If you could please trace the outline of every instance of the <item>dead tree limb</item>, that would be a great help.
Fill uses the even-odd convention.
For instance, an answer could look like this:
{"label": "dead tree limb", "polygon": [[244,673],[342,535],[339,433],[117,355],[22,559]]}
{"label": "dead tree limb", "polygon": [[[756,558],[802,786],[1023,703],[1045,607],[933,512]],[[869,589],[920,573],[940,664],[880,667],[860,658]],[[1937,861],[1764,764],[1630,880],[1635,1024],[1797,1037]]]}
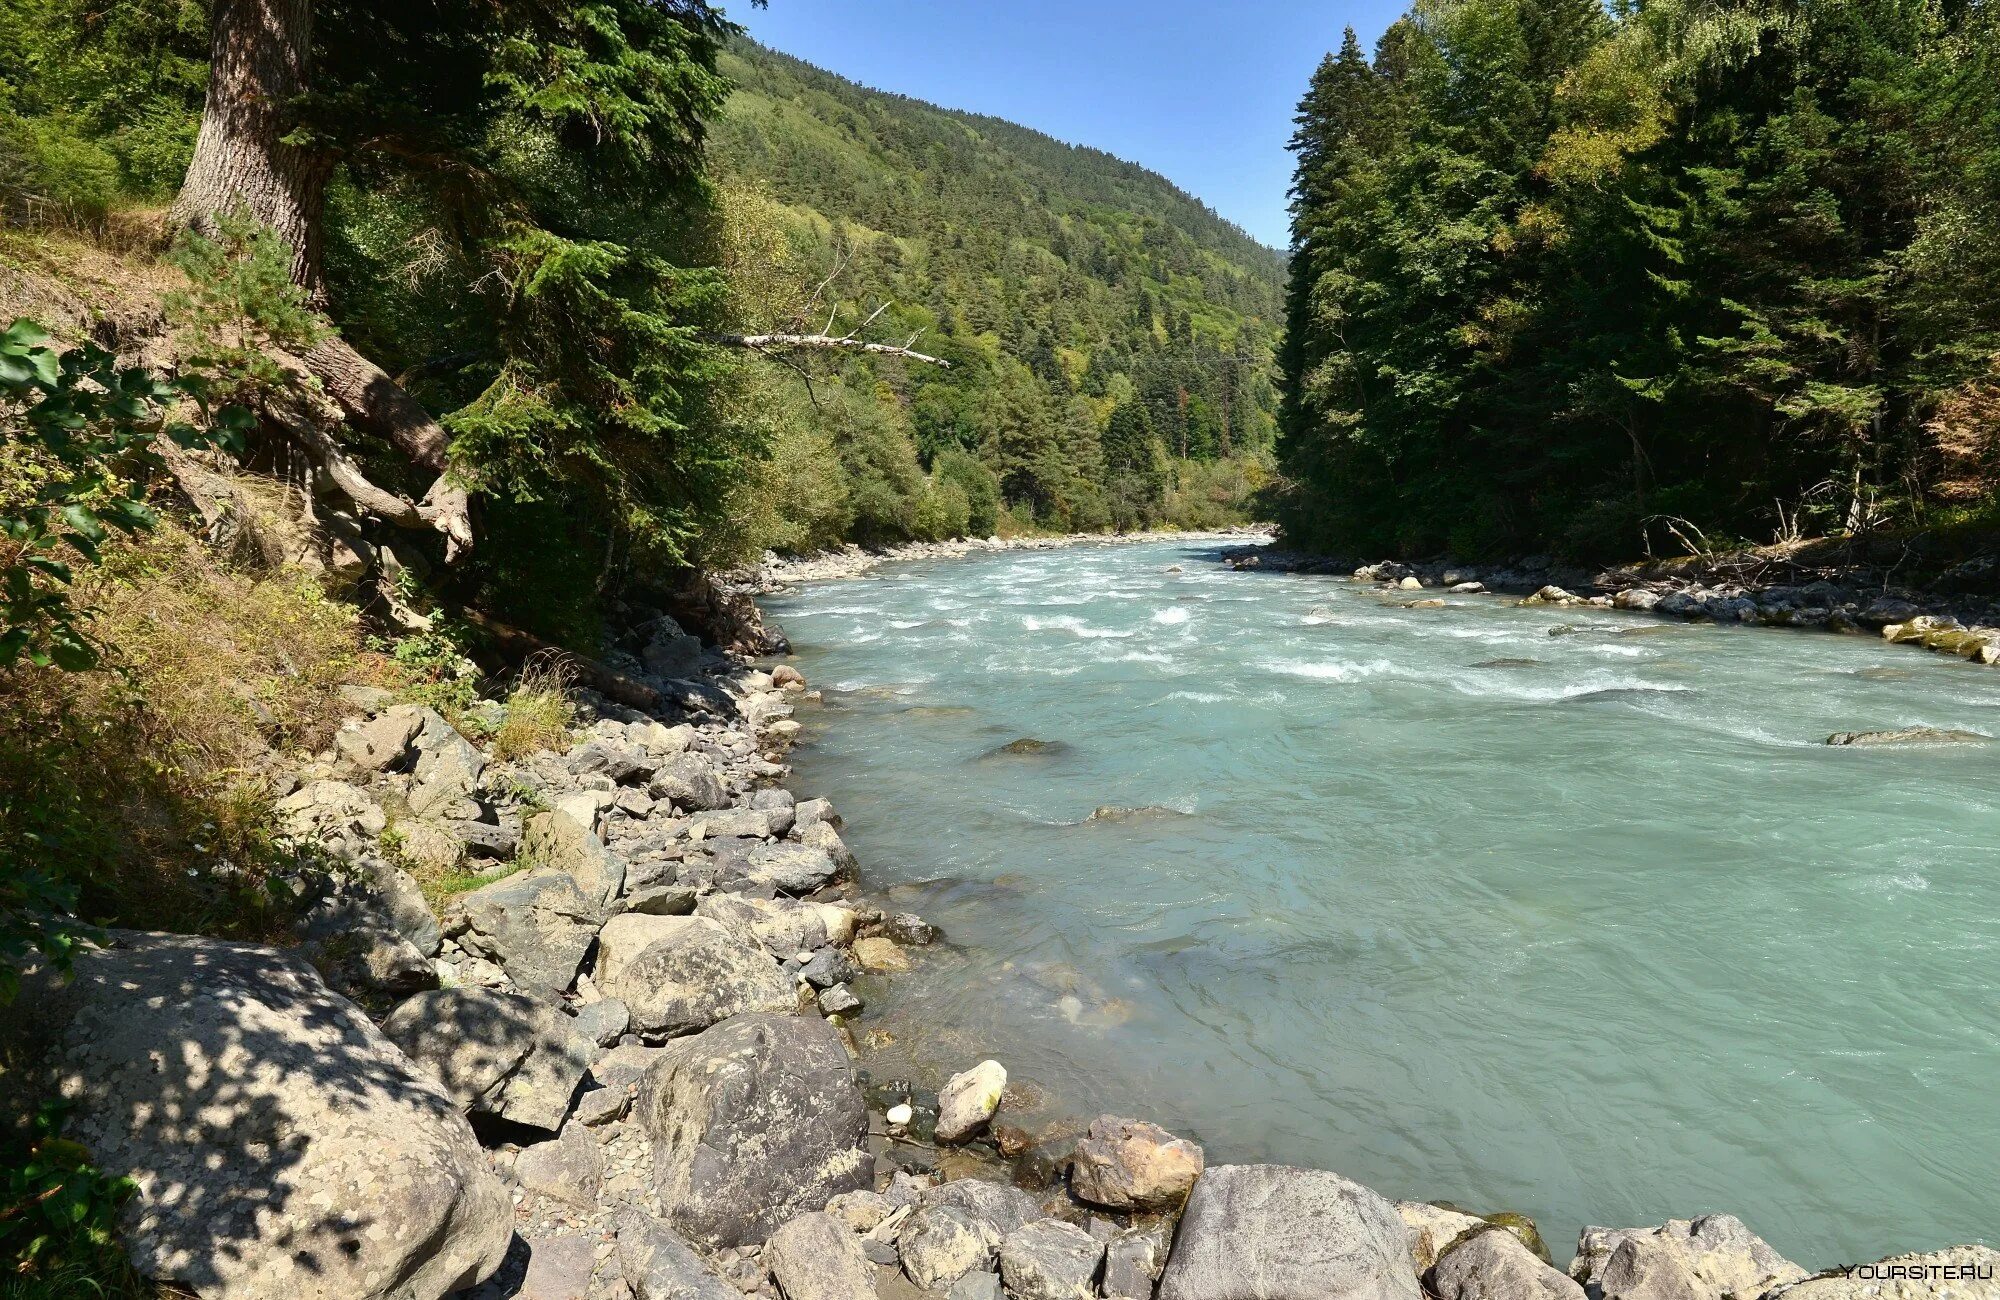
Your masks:
{"label": "dead tree limb", "polygon": [[389,375],[336,334],[328,333],[299,359],[320,380],[329,394],[356,425],[386,438],[416,464],[437,474],[446,470],[449,436],[427,410]]}
{"label": "dead tree limb", "polygon": [[518,665],[536,656],[546,656],[574,674],[576,678],[608,698],[633,708],[655,713],[666,704],[659,692],[596,661],[563,649],[529,633],[500,622],[476,610],[466,609],[461,611],[463,617],[490,637],[503,657]]}
{"label": "dead tree limb", "polygon": [[952,363],[941,358],[914,351],[909,347],[866,341],[854,337],[823,334],[767,333],[763,334],[717,334],[707,336],[708,341],[719,345],[745,348],[766,353],[794,350],[850,350],[876,355],[893,356],[949,369]]}

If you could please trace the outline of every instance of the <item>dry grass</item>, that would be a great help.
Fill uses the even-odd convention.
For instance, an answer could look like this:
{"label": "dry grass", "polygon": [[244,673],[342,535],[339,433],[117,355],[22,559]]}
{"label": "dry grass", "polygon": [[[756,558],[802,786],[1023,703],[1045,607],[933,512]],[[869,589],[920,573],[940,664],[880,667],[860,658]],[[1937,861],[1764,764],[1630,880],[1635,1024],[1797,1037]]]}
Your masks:
{"label": "dry grass", "polygon": [[506,703],[505,719],[492,737],[494,757],[502,762],[517,759],[545,749],[560,750],[567,747],[576,712],[568,692],[572,684],[570,671],[553,657],[536,656],[524,666]]}
{"label": "dry grass", "polygon": [[81,573],[77,600],[97,611],[91,630],[112,646],[105,671],[77,674],[27,668],[0,673],[0,860],[16,853],[79,885],[86,918],[126,926],[278,938],[286,926],[285,900],[268,889],[268,872],[284,859],[274,842],[264,770],[273,749],[312,751],[324,746],[343,711],[335,689],[344,682],[396,683],[391,664],[364,650],[355,612],[325,596],[311,577],[289,570],[261,575],[225,571],[185,532],[169,523],[149,537],[108,549],[103,567]]}

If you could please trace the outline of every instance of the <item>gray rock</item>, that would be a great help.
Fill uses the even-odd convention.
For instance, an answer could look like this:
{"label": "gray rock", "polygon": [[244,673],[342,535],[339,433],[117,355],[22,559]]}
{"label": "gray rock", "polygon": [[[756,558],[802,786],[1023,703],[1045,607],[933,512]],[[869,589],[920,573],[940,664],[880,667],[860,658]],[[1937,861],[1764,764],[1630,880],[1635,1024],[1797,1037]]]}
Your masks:
{"label": "gray rock", "polygon": [[394,693],[382,688],[359,684],[343,684],[336,688],[336,695],[347,705],[371,716],[381,713],[394,705]]}
{"label": "gray rock", "polygon": [[108,931],[108,948],[80,952],[70,981],[31,970],[5,1024],[13,1063],[1,1108],[57,1094],[74,1102],[64,1135],[85,1145],[108,1173],[135,1178],[141,1189],[123,1210],[120,1235],[140,1273],[222,1300],[433,1299],[491,1276],[506,1255],[514,1221],[508,1198],[458,1108],[349,1002],[331,992],[302,961],[265,947],[200,938]]}
{"label": "gray rock", "polygon": [[546,1003],[524,995],[461,987],[420,994],[398,1006],[385,1023],[382,1031],[414,1060],[429,1069],[466,1111],[494,1115],[509,1121],[553,1131],[560,1127],[592,1055],[592,1044],[577,1032],[571,1019]]}
{"label": "gray rock", "polygon": [[312,782],[275,803],[274,811],[281,829],[299,840],[319,843],[341,854],[351,854],[381,835],[387,826],[386,814],[372,795],[352,785],[338,781],[325,780]]}
{"label": "gray rock", "polygon": [[1852,1270],[1837,1270],[1778,1287],[1768,1293],[1769,1300],[1996,1300],[2000,1293],[2000,1251],[1983,1245],[1961,1245],[1931,1252],[1893,1256]]}
{"label": "gray rock", "polygon": [[842,870],[852,869],[856,863],[855,856],[835,828],[823,820],[806,826],[798,836],[799,843],[825,853]]}
{"label": "gray rock", "polygon": [[1917,726],[1893,730],[1836,733],[1828,737],[1826,744],[1832,746],[1878,747],[1895,746],[1919,746],[1988,743],[1992,738],[1984,734],[1963,730]]}
{"label": "gray rock", "polygon": [[994,1272],[979,1270],[964,1274],[952,1287],[946,1300],[1003,1300],[1004,1295],[1001,1276]]}
{"label": "gray rock", "polygon": [[1584,1300],[1583,1290],[1575,1281],[1544,1262],[1504,1228],[1490,1226],[1447,1251],[1435,1266],[1430,1290],[1441,1300]]}
{"label": "gray rock", "polygon": [[853,1015],[863,1011],[865,1003],[845,984],[836,984],[818,993],[817,1000],[819,1008],[824,1015]]}
{"label": "gray rock", "polygon": [[708,759],[694,753],[682,753],[667,757],[655,771],[646,790],[655,799],[670,800],[681,809],[691,811],[712,811],[730,806],[728,792]]}
{"label": "gray rock", "polygon": [[595,1128],[616,1122],[624,1118],[629,1111],[632,1098],[628,1088],[622,1086],[597,1088],[579,1093],[571,1118],[573,1123]]}
{"label": "gray rock", "polygon": [[1872,601],[1856,615],[1856,620],[1863,624],[1879,627],[1886,624],[1905,623],[1922,615],[1922,609],[1910,601],[1889,597],[1878,597]]}
{"label": "gray rock", "polygon": [[742,1300],[739,1293],[713,1274],[675,1233],[637,1208],[627,1207],[616,1218],[616,1248],[624,1278],[638,1300]]}
{"label": "gray rock", "polygon": [[821,1209],[834,1194],[862,1189],[872,1182],[872,1161],[865,1147],[867,1114],[850,1062],[834,1028],[814,1017],[747,1014],[667,1047],[646,1071],[637,1113],[652,1140],[654,1181],[668,1220],[691,1238],[719,1246],[759,1241],[801,1212]]}
{"label": "gray rock", "polygon": [[814,953],[800,971],[800,976],[815,988],[823,989],[850,982],[862,974],[860,967],[845,950],[827,946]]}
{"label": "gray rock", "polygon": [[702,917],[626,917],[615,918],[606,928],[607,935],[618,922],[643,920],[672,925],[600,981],[605,992],[626,1002],[634,1029],[642,1033],[674,1035],[692,1033],[742,1013],[790,1011],[797,1007],[797,994],[767,954],[716,922]]}
{"label": "gray rock", "polygon": [[949,1206],[924,1206],[904,1221],[896,1241],[903,1269],[913,1283],[927,1291],[945,1288],[969,1271],[991,1268],[1004,1234],[989,1223],[966,1210]]}
{"label": "gray rock", "polygon": [[1393,1204],[1408,1229],[1413,1266],[1420,1275],[1427,1273],[1442,1255],[1460,1240],[1489,1226],[1484,1220],[1456,1210],[1424,1202],[1400,1201]]}
{"label": "gray rock", "polygon": [[789,790],[779,787],[767,787],[756,791],[750,797],[750,806],[769,813],[771,834],[781,836],[788,834],[796,822],[795,797]]}
{"label": "gray rock", "polygon": [[762,810],[749,807],[733,807],[713,812],[699,813],[692,816],[689,823],[690,837],[697,839],[761,839],[773,834],[770,814]]}
{"label": "gray rock", "polygon": [[1651,611],[1661,603],[1661,594],[1650,589],[1641,587],[1632,587],[1617,592],[1613,597],[1613,604],[1615,608],[1637,611]]}
{"label": "gray rock", "polygon": [[675,679],[692,677],[699,671],[702,655],[702,645],[698,639],[685,633],[672,619],[663,615],[654,626],[650,637],[640,652],[640,659],[648,671],[656,676]]}
{"label": "gray rock", "polygon": [[768,888],[791,895],[810,894],[835,880],[841,873],[840,867],[825,850],[789,842],[766,844],[723,840],[715,846],[716,887],[725,889]]}
{"label": "gray rock", "polygon": [[400,997],[438,986],[437,971],[429,959],[410,941],[392,929],[369,923],[333,929],[322,928],[309,935],[303,951],[335,987],[350,993],[368,992]]}
{"label": "gray rock", "polygon": [[1159,1286],[1159,1300],[1420,1300],[1420,1289],[1410,1259],[1405,1225],[1388,1202],[1372,1191],[1332,1172],[1271,1165],[1226,1165],[1208,1169],[1195,1185]]}
{"label": "gray rock", "polygon": [[476,820],[450,823],[446,829],[460,840],[467,854],[498,861],[511,860],[519,850],[522,837],[522,826],[518,819],[509,818],[497,821]]}
{"label": "gray rock", "polygon": [[530,1254],[518,1288],[508,1294],[508,1300],[579,1300],[589,1294],[596,1259],[596,1240],[589,1236],[570,1235],[538,1238],[527,1242]]}
{"label": "gray rock", "polygon": [[875,1300],[875,1268],[848,1227],[829,1213],[815,1212],[795,1218],[776,1231],[766,1243],[762,1259],[787,1300]]}
{"label": "gray rock", "polygon": [[1167,1260],[1172,1234],[1170,1226],[1165,1223],[1154,1223],[1128,1229],[1114,1236],[1106,1247],[1102,1294],[1110,1300],[1152,1300],[1155,1285]]}
{"label": "gray rock", "polygon": [[578,1124],[566,1124],[557,1140],[532,1145],[521,1151],[515,1160],[514,1175],[516,1182],[526,1190],[584,1210],[594,1207],[602,1188],[603,1170],[598,1144]]}
{"label": "gray rock", "polygon": [[572,774],[600,774],[622,784],[649,775],[656,764],[641,746],[622,744],[604,739],[594,739],[579,746],[568,755],[566,766]]}
{"label": "gray rock", "polygon": [[465,949],[499,964],[521,988],[544,997],[556,997],[570,986],[604,919],[600,907],[585,897],[573,877],[560,871],[538,870],[505,878],[458,897],[446,919],[445,927]]}
{"label": "gray rock", "polygon": [[811,904],[788,898],[765,899],[717,893],[700,900],[695,912],[750,936],[774,956],[783,959],[820,948],[829,942],[825,920],[819,909]]}
{"label": "gray rock", "polygon": [[939,1142],[952,1143],[965,1141],[984,1130],[1000,1104],[1007,1081],[1007,1072],[997,1061],[985,1060],[969,1070],[953,1075],[940,1090],[936,1137]]}
{"label": "gray rock", "polygon": [[1054,1219],[1040,1219],[1007,1234],[999,1249],[1000,1272],[1007,1291],[1019,1300],[1091,1300],[1096,1293],[1095,1282],[1105,1249],[1104,1244],[1076,1226]]}
{"label": "gray rock", "polygon": [[340,771],[365,776],[401,767],[407,762],[422,722],[417,709],[397,708],[365,722],[351,721],[342,725],[334,736],[334,748]]}
{"label": "gray rock", "polygon": [[861,1243],[864,1253],[872,1263],[885,1267],[893,1267],[897,1265],[899,1256],[893,1244],[870,1237],[862,1239]]}
{"label": "gray rock", "polygon": [[976,1218],[990,1224],[1001,1237],[1044,1215],[1033,1197],[1017,1187],[968,1177],[922,1190],[918,1193],[919,1203],[925,1206],[953,1207],[963,1209]]}
{"label": "gray rock", "polygon": [[560,871],[572,877],[587,900],[606,905],[622,891],[625,872],[623,860],[609,850],[593,830],[566,810],[559,809],[530,816],[523,826],[522,852],[536,867]]}
{"label": "gray rock", "polygon": [[591,1042],[604,1047],[613,1046],[630,1028],[630,1016],[628,1007],[618,998],[605,998],[579,1009],[573,1021],[578,1033]]}
{"label": "gray rock", "polygon": [[419,817],[439,815],[450,805],[471,797],[486,766],[486,758],[436,713],[422,709],[423,723],[414,742],[418,752],[413,772],[414,782],[408,797],[409,808]]}
{"label": "gray rock", "polygon": [[694,912],[697,902],[697,892],[692,886],[676,884],[655,884],[640,888],[628,895],[623,902],[624,910],[635,914],[665,916],[684,916]]}
{"label": "gray rock", "polygon": [[[1610,1229],[1587,1226],[1579,1236],[1578,1252],[1569,1274],[1595,1296],[1610,1286],[1619,1292],[1678,1294],[1686,1281],[1703,1300],[1720,1300],[1732,1296],[1753,1300],[1771,1288],[1803,1279],[1807,1271],[1783,1256],[1732,1214],[1709,1214],[1689,1220],[1671,1220],[1656,1228]],[[1612,1262],[1619,1248],[1633,1240],[1643,1245],[1613,1270]]]}
{"label": "gray rock", "polygon": [[821,798],[797,802],[794,807],[794,829],[802,833],[809,826],[823,822],[838,828],[840,822],[834,811],[830,800]]}
{"label": "gray rock", "polygon": [[870,1189],[836,1195],[827,1202],[826,1211],[846,1225],[849,1230],[858,1233],[866,1233],[878,1226],[896,1207],[883,1195]]}
{"label": "gray rock", "polygon": [[916,914],[904,912],[891,914],[884,918],[881,925],[882,933],[899,944],[918,947],[927,946],[937,941],[941,934],[939,928]]}

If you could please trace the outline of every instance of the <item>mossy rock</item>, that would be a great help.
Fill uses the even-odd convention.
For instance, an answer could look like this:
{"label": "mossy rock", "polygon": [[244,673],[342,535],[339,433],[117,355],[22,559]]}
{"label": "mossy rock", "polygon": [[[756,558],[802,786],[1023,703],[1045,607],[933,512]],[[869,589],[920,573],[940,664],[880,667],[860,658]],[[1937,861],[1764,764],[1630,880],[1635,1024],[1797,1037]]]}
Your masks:
{"label": "mossy rock", "polygon": [[1544,1262],[1553,1266],[1551,1255],[1534,1221],[1528,1216],[1514,1212],[1504,1211],[1486,1215],[1478,1216],[1488,1223],[1511,1232]]}

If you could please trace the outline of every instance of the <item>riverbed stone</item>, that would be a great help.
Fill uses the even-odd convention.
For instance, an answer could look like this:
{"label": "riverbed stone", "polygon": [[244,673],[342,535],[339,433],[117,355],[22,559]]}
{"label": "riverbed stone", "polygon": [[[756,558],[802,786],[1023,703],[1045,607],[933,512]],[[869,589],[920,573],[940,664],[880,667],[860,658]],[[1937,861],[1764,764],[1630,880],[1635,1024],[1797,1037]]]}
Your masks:
{"label": "riverbed stone", "polygon": [[1179,1204],[1188,1195],[1205,1165],[1202,1147],[1148,1122],[1103,1115],[1093,1122],[1084,1138],[1077,1143],[1071,1162],[1071,1190],[1078,1200],[1114,1209],[1160,1209]]}
{"label": "riverbed stone", "polygon": [[1831,734],[1825,743],[1830,746],[1859,747],[1927,746],[1988,743],[1992,738],[1984,734],[1965,730],[1917,726],[1900,729],[1864,732],[1844,732]]}
{"label": "riverbed stone", "polygon": [[1431,1290],[1440,1300],[1585,1300],[1582,1286],[1535,1255],[1514,1234],[1503,1228],[1490,1226],[1450,1247],[1432,1269]]}
{"label": "riverbed stone", "polygon": [[621,999],[613,998],[602,998],[580,1008],[574,1018],[575,1028],[585,1039],[602,1047],[612,1047],[630,1028],[630,1010]]}
{"label": "riverbed stone", "polygon": [[922,1205],[959,1208],[991,1226],[1002,1236],[1043,1215],[1033,1197],[1019,1188],[978,1178],[962,1178],[922,1190],[917,1196]]}
{"label": "riverbed stone", "polygon": [[760,1241],[799,1213],[822,1209],[832,1196],[871,1185],[873,1164],[866,1147],[867,1112],[848,1057],[835,1029],[817,1018],[750,1013],[668,1046],[647,1069],[636,1113],[651,1137],[654,1182],[668,1222],[692,1239],[720,1247]]}
{"label": "riverbed stone", "polygon": [[2000,1250],[1981,1245],[1963,1245],[1930,1252],[1893,1256],[1850,1270],[1837,1270],[1771,1289],[1767,1300],[2000,1300]]}
{"label": "riverbed stone", "polygon": [[944,1144],[966,1141],[984,1129],[999,1107],[1007,1082],[1007,1071],[996,1061],[986,1059],[971,1069],[952,1076],[939,1092],[939,1116],[936,1128],[936,1139]]}
{"label": "riverbed stone", "polygon": [[1003,1300],[1004,1294],[1002,1279],[998,1273],[986,1270],[975,1270],[960,1277],[952,1286],[947,1295],[947,1300]]}
{"label": "riverbed stone", "polygon": [[767,953],[714,920],[698,917],[632,917],[672,928],[654,938],[628,959],[621,959],[602,983],[603,991],[626,1002],[634,1030],[644,1034],[690,1034],[742,1013],[789,1011],[797,1007],[797,993]]}
{"label": "riverbed stone", "polygon": [[334,747],[339,769],[347,775],[370,776],[403,765],[409,757],[422,721],[415,709],[396,708],[367,720],[351,720],[343,724],[334,735]]}
{"label": "riverbed stone", "polygon": [[795,896],[813,893],[838,879],[841,868],[825,850],[794,842],[766,844],[741,841],[721,841],[715,846],[716,884],[719,889],[736,890],[764,888]]}
{"label": "riverbed stone", "polygon": [[843,1222],[826,1212],[813,1212],[791,1220],[770,1237],[763,1252],[763,1262],[787,1300],[875,1300],[875,1269],[853,1234]]}
{"label": "riverbed stone", "polygon": [[[1805,1278],[1806,1271],[1780,1254],[1734,1215],[1717,1213],[1686,1220],[1670,1220],[1656,1228],[1609,1229],[1588,1226],[1581,1232],[1570,1274],[1594,1296],[1625,1296],[1640,1300],[1661,1296],[1678,1297],[1689,1288],[1699,1300],[1753,1300],[1769,1289]],[[1616,1259],[1621,1247],[1636,1242],[1639,1246],[1622,1261]]]}
{"label": "riverbed stone", "polygon": [[1172,1238],[1172,1226],[1164,1221],[1127,1228],[1110,1239],[1106,1246],[1101,1292],[1109,1300],[1152,1300],[1154,1288],[1167,1260]]}
{"label": "riverbed stone", "polygon": [[454,988],[421,993],[399,1005],[383,1024],[383,1032],[413,1060],[428,1068],[467,1112],[490,1115],[516,1123],[553,1131],[561,1125],[593,1053],[593,1045],[577,1031],[572,1020],[547,1003],[526,995],[474,988]]}
{"label": "riverbed stone", "polygon": [[1409,1255],[1407,1230],[1394,1208],[1378,1194],[1333,1172],[1272,1165],[1226,1165],[1208,1169],[1195,1185],[1160,1283],[1158,1300],[1420,1300],[1420,1289]]}
{"label": "riverbed stone", "polygon": [[1394,1207],[1409,1231],[1411,1253],[1414,1267],[1420,1275],[1428,1271],[1447,1250],[1470,1233],[1484,1230],[1488,1226],[1485,1220],[1450,1208],[1422,1202],[1395,1202]]}
{"label": "riverbed stone", "polygon": [[522,990],[544,997],[556,997],[569,988],[604,919],[600,908],[585,896],[573,878],[561,871],[539,870],[510,876],[460,896],[443,919],[444,928],[466,950],[500,965]]}
{"label": "riverbed stone", "polygon": [[625,874],[624,860],[608,849],[592,827],[592,821],[568,809],[561,808],[529,817],[524,823],[521,852],[536,865],[566,873],[574,879],[587,900],[599,905],[609,904],[622,891]]}
{"label": "riverbed stone", "polygon": [[967,1272],[990,1267],[1004,1235],[991,1223],[964,1208],[945,1205],[927,1205],[916,1210],[901,1226],[896,1241],[903,1269],[916,1286],[928,1291],[946,1288]]}
{"label": "riverbed stone", "polygon": [[878,935],[859,938],[852,945],[853,955],[867,971],[883,973],[908,972],[913,966],[903,947],[887,937]]}
{"label": "riverbed stone", "polygon": [[668,1226],[654,1219],[636,1207],[627,1207],[616,1216],[616,1249],[623,1277],[637,1300],[741,1300],[741,1294],[717,1277]]}
{"label": "riverbed stone", "polygon": [[0,1092],[0,1112],[53,1095],[73,1102],[63,1135],[89,1149],[100,1168],[140,1185],[121,1213],[121,1239],[141,1275],[174,1282],[213,1300],[430,1300],[491,1276],[506,1254],[514,1223],[509,1200],[457,1106],[349,1001],[331,992],[302,960],[266,947],[213,939],[111,930],[76,957],[72,978],[31,970],[1,1024],[15,1069]]}
{"label": "riverbed stone", "polygon": [[1091,1300],[1096,1292],[1095,1283],[1105,1250],[1104,1244],[1076,1225],[1047,1217],[1027,1224],[1005,1236],[999,1248],[1000,1272],[1007,1291],[1018,1300]]}
{"label": "riverbed stone", "polygon": [[683,752],[666,757],[652,775],[647,787],[647,793],[655,799],[670,800],[683,811],[693,812],[718,810],[729,806],[729,795],[712,762],[700,754]]}
{"label": "riverbed stone", "polygon": [[514,1161],[514,1180],[526,1190],[580,1209],[591,1209],[596,1204],[603,1183],[603,1165],[598,1143],[577,1123],[565,1124],[557,1139],[532,1145],[521,1151]]}

